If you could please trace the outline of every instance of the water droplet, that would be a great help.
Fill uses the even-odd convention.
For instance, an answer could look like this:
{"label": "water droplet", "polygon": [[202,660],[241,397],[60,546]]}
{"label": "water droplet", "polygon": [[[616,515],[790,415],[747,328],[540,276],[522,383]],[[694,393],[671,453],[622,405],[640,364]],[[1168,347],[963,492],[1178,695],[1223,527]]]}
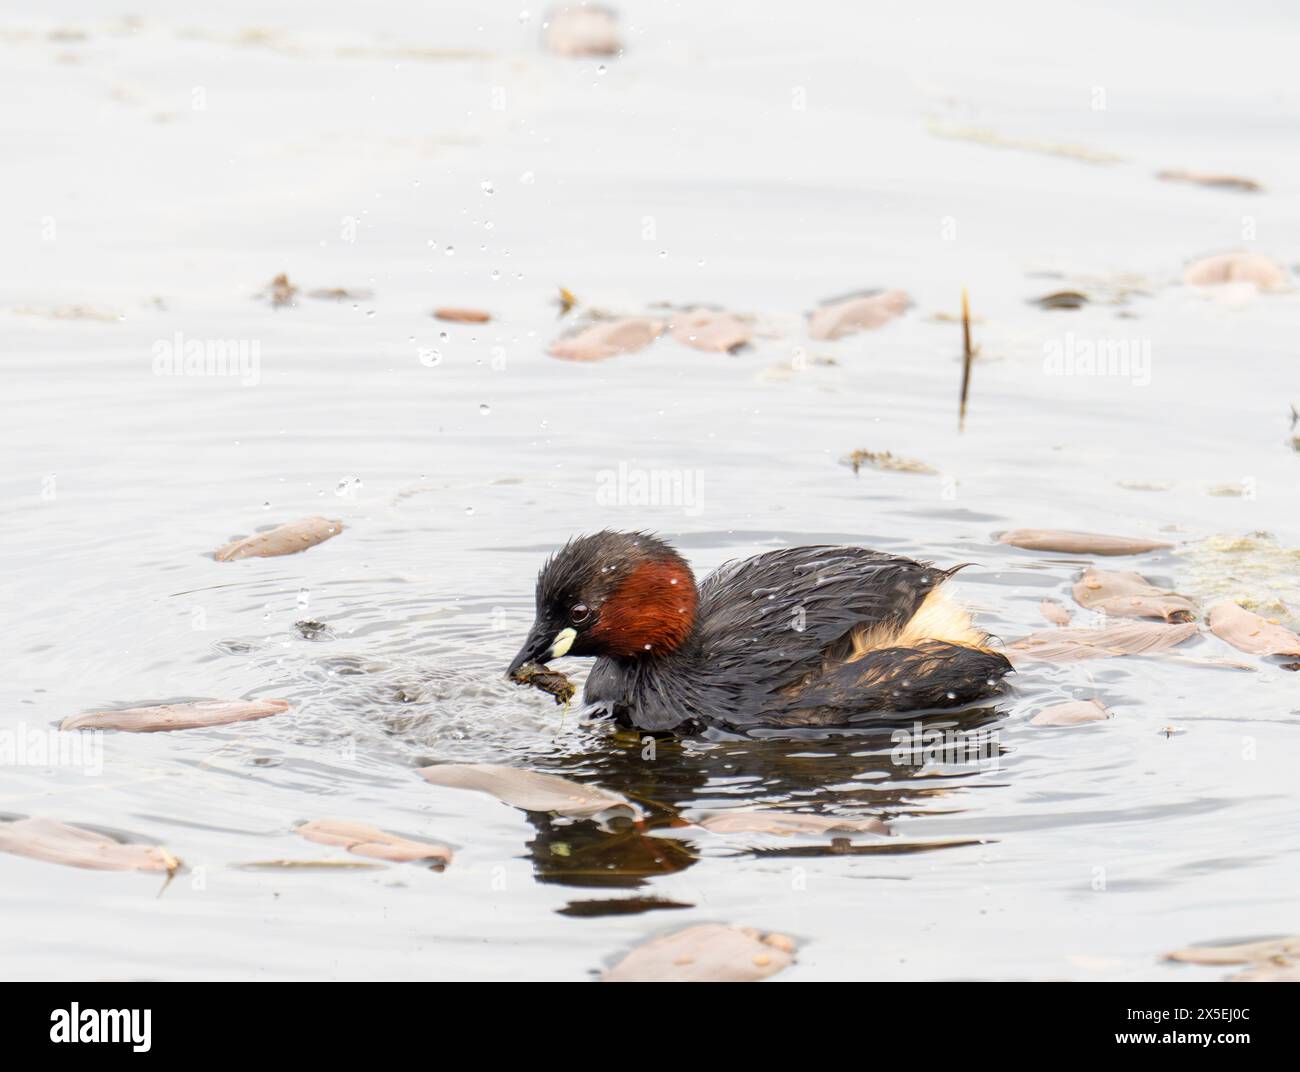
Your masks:
{"label": "water droplet", "polygon": [[480,415],[487,417],[491,413],[490,404],[484,403],[479,406]]}
{"label": "water droplet", "polygon": [[523,184],[532,184],[535,180],[535,176],[533,171],[529,170],[522,173],[519,180]]}
{"label": "water droplet", "polygon": [[454,246],[448,245],[444,251],[444,254],[449,257],[454,256]]}
{"label": "water droplet", "polygon": [[465,511],[466,515],[473,515],[475,511],[473,506],[466,506]]}
{"label": "water droplet", "polygon": [[431,368],[438,366],[442,360],[442,355],[439,350],[421,348],[418,352],[421,365]]}
{"label": "water droplet", "polygon": [[445,343],[445,342],[449,341],[449,335],[447,331],[442,331],[439,335],[440,340]]}
{"label": "water droplet", "polygon": [[354,493],[360,489],[362,485],[362,480],[358,477],[343,477],[337,484],[335,490],[335,494],[340,497],[345,497]]}
{"label": "water droplet", "polygon": [[602,64],[597,66],[597,73],[600,75],[604,75],[607,71],[607,67]]}
{"label": "water droplet", "polygon": [[485,179],[481,184],[481,189],[485,195],[491,195],[495,192],[492,183]]}
{"label": "water droplet", "polygon": [[661,250],[659,253],[660,258],[663,259],[667,258],[668,254],[667,250]]}

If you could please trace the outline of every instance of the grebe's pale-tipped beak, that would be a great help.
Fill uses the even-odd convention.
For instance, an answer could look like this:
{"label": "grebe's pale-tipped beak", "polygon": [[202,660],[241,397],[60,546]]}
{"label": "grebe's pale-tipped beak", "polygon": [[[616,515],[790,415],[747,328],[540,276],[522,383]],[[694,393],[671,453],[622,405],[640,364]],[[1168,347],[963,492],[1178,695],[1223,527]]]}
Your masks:
{"label": "grebe's pale-tipped beak", "polygon": [[551,659],[562,657],[569,651],[577,635],[573,628],[565,628],[554,633],[554,626],[544,622],[535,623],[523,645],[509,666],[506,676],[513,677],[521,667],[530,662],[544,665]]}

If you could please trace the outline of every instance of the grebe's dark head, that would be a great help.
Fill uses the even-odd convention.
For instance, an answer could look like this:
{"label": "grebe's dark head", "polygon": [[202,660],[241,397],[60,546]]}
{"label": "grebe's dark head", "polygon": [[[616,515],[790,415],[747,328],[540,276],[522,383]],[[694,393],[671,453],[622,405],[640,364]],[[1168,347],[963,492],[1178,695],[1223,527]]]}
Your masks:
{"label": "grebe's dark head", "polygon": [[511,675],[527,662],[543,663],[565,655],[610,657],[629,659],[668,653],[682,644],[693,629],[697,600],[696,583],[689,567],[671,546],[648,534],[605,531],[574,539],[552,557],[539,574],[536,592],[536,618],[526,641],[507,672]]}

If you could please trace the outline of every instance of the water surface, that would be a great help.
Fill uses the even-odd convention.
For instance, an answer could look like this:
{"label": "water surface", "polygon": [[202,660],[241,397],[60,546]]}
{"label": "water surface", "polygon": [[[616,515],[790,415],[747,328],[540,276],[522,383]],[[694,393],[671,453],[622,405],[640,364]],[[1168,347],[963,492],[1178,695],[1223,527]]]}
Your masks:
{"label": "water surface", "polygon": [[[104,771],[18,766],[0,771],[0,814],[43,814],[165,844],[188,865],[160,895],[156,876],[93,873],[0,856],[6,974],[27,978],[585,978],[662,928],[713,920],[792,934],[801,948],[785,978],[1217,978],[1217,970],[1161,964],[1159,954],[1190,942],[1295,931],[1297,677],[1269,664],[1252,674],[1140,658],[1026,668],[998,707],[965,717],[997,734],[997,769],[914,770],[891,763],[887,736],[661,743],[656,752],[500,679],[531,619],[533,578],[547,553],[572,534],[604,527],[651,527],[680,546],[700,575],[728,559],[798,543],[853,542],[966,568],[954,583],[985,628],[1006,641],[1043,627],[1041,599],[1064,601],[1086,558],[1014,550],[992,534],[1026,524],[1165,538],[1177,547],[1120,567],[1193,593],[1273,598],[1294,569],[1219,569],[1211,540],[1265,533],[1283,549],[1300,545],[1300,513],[1286,409],[1300,398],[1294,354],[1296,294],[1215,302],[1177,283],[1188,257],[1241,245],[1293,262],[1300,231],[1290,19],[1270,6],[1159,5],[1146,11],[1013,5],[996,21],[966,5],[767,5],[738,17],[730,5],[624,4],[628,54],[608,63],[547,58],[535,44],[541,14],[315,6],[237,3],[182,19],[163,3],[135,4],[133,22],[72,1],[9,15],[0,42],[8,154],[0,539],[5,553],[3,726],[47,727],[81,710],[191,698],[286,697],[290,714],[220,730],[104,737]],[[607,310],[706,301],[760,317],[767,333],[740,355],[701,354],[666,339],[640,354],[586,366],[548,358],[558,285]],[[425,785],[415,768],[439,761],[504,762],[588,780],[646,803],[648,828],[631,831],[524,814],[482,795]],[[339,856],[292,833],[299,820],[351,818],[456,847],[450,868],[266,871],[247,863]],[[672,825],[676,817],[740,805],[879,816],[895,824],[892,843],[701,835]],[[889,327],[826,344],[807,339],[802,315],[824,297],[884,285],[908,290],[915,307]],[[257,341],[259,381],[154,375],[155,343],[184,337]],[[344,520],[344,535],[293,557],[218,564],[207,553],[230,537],[313,513]],[[1069,335],[1147,346],[1150,377],[1045,375],[1044,347]],[[620,466],[690,475],[698,496],[665,505],[612,504],[600,490]],[[966,431],[956,429],[960,287],[970,287],[980,350]],[[1103,150],[1124,158],[1108,165],[936,136],[933,125]],[[368,289],[373,297],[276,309],[253,297],[280,271],[300,286]],[[1155,181],[1170,166],[1242,172],[1269,187],[1255,197]],[[1100,698],[1117,717],[1068,731],[1028,725],[1044,704]],[[859,447],[925,460],[939,475],[848,471],[838,459]],[[1070,284],[1125,299],[1045,312],[1028,300]],[[439,324],[435,305],[486,306],[489,325]],[[1191,655],[1234,654],[1208,635],[1185,646]],[[294,629],[305,618],[329,626],[315,641]]]}

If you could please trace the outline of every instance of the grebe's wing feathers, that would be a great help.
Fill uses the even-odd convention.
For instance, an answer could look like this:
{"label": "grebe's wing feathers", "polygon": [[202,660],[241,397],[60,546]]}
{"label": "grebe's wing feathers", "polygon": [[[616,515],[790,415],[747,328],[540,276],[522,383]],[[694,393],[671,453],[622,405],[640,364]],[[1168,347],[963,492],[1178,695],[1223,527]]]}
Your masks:
{"label": "grebe's wing feathers", "polygon": [[857,660],[829,666],[819,676],[786,689],[787,702],[781,706],[781,715],[764,721],[788,725],[848,725],[858,717],[891,712],[951,707],[974,702],[994,694],[1002,678],[1013,669],[1010,663],[1000,652],[937,640],[925,640],[908,647],[883,648],[870,651]]}
{"label": "grebe's wing feathers", "polygon": [[722,566],[701,583],[695,644],[713,679],[738,683],[736,702],[751,711],[763,695],[821,669],[826,658],[857,626],[899,626],[909,621],[932,590],[948,578],[948,572],[912,560],[862,548],[845,546],[809,546],[774,551]]}
{"label": "grebe's wing feathers", "polygon": [[901,625],[912,617],[930,592],[950,575],[928,564],[863,548],[835,546],[805,546],[769,552],[719,567],[700,584],[699,634],[710,649],[721,656],[730,641],[747,633],[785,648],[787,662],[793,653],[819,659],[825,649],[858,625]]}

